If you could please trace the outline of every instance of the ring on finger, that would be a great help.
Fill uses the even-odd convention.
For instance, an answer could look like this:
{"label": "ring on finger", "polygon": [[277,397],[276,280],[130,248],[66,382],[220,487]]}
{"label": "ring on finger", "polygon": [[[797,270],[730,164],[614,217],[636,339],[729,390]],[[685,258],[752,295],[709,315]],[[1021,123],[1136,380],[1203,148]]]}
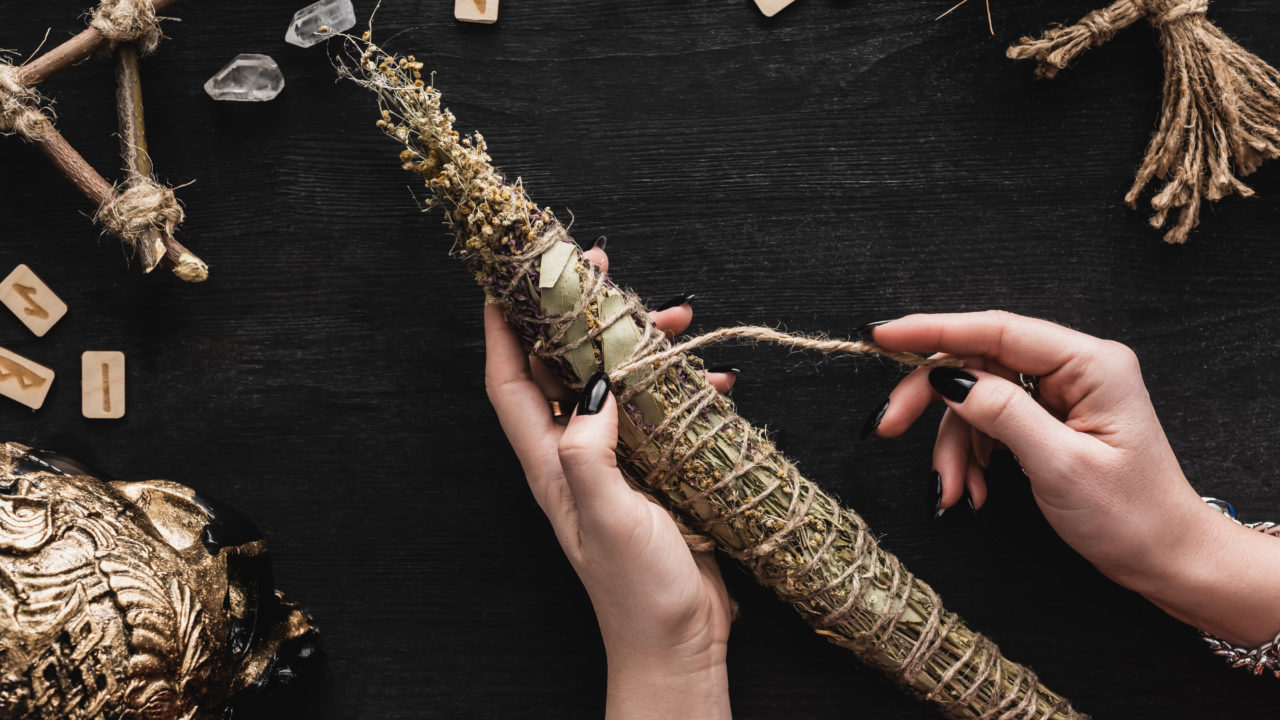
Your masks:
{"label": "ring on finger", "polygon": [[1038,400],[1040,395],[1040,377],[1036,375],[1030,375],[1018,372],[1018,382],[1021,387],[1025,391],[1033,398]]}

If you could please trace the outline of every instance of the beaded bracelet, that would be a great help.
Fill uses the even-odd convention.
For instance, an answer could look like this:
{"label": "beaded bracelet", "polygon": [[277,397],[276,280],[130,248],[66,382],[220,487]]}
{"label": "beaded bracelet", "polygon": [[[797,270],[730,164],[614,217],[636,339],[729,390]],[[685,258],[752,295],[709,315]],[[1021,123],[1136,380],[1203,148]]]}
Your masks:
{"label": "beaded bracelet", "polygon": [[[1235,646],[1208,633],[1202,632],[1201,636],[1208,644],[1214,654],[1224,658],[1232,668],[1244,668],[1257,676],[1269,671],[1273,673],[1275,677],[1280,678],[1280,633],[1271,641],[1259,647],[1250,649]],[[1230,503],[1211,497],[1202,497],[1204,501],[1238,524],[1280,539],[1280,524],[1273,522],[1242,523],[1237,519],[1235,509]]]}

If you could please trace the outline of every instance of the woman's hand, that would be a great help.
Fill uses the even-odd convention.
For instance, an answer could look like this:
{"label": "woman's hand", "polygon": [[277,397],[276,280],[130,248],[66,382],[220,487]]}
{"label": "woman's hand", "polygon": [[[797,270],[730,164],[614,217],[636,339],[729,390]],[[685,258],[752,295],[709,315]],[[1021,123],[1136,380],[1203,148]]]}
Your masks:
{"label": "woman's hand", "polygon": [[[525,470],[532,493],[550,521],[563,550],[585,586],[595,609],[609,660],[606,716],[612,720],[636,718],[730,718],[725,657],[731,615],[730,601],[716,563],[709,553],[692,553],[667,512],[627,485],[616,464],[617,407],[603,375],[588,383],[579,406],[566,426],[553,421],[549,401],[560,401],[568,414],[573,398],[539,361],[529,358],[497,306],[485,307],[487,392],[505,432]],[[655,314],[657,326],[672,335],[685,329],[691,320],[692,308],[685,302]],[[723,392],[734,382],[733,373],[711,373],[708,378]],[[602,250],[592,249],[586,256],[604,267],[607,262]]]}
{"label": "woman's hand", "polygon": [[[1034,497],[1049,522],[1063,539],[1114,581],[1143,594],[1175,617],[1228,640],[1254,646],[1270,641],[1280,629],[1280,541],[1237,525],[1206,505],[1186,480],[1151,405],[1134,352],[1119,343],[1102,340],[1044,321],[998,311],[964,314],[914,315],[868,327],[877,343],[891,350],[944,353],[964,360],[965,369],[916,369],[893,390],[874,431],[883,436],[895,436],[906,430],[933,400],[942,399],[948,407],[939,427],[933,462],[940,481],[939,511],[954,505],[966,494],[980,508],[988,495],[982,468],[975,458],[991,448],[972,448],[976,428],[979,443],[1001,442],[1014,453],[1030,480]],[[1039,377],[1038,399],[1017,384],[1019,373]]]}

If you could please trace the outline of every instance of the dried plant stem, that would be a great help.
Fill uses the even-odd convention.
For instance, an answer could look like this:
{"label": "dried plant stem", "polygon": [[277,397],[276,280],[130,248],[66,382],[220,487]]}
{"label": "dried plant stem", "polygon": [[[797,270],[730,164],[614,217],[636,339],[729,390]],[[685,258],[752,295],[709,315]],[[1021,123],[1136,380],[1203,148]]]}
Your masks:
{"label": "dried plant stem", "polygon": [[[376,94],[383,114],[377,125],[403,145],[401,160],[406,169],[421,175],[456,236],[458,249],[491,302],[498,304],[524,343],[572,388],[600,369],[609,372],[619,393],[619,465],[632,484],[665,506],[682,525],[709,535],[719,549],[742,562],[762,584],[793,605],[827,640],[855,651],[857,656],[954,720],[1082,720],[1066,700],[1042,686],[1033,672],[1003,657],[993,642],[968,628],[959,617],[944,608],[935,592],[880,546],[862,519],[801,475],[762,432],[737,415],[732,402],[705,382],[702,361],[666,340],[634,293],[619,287],[586,260],[554,215],[528,198],[520,181],[509,182],[492,165],[482,136],[459,136],[437,90],[422,80],[422,64],[353,40],[357,51],[340,71]],[[873,353],[879,349],[865,344],[798,340],[790,336],[778,339],[800,346]],[[769,340],[768,333],[739,328],[729,334]]]}

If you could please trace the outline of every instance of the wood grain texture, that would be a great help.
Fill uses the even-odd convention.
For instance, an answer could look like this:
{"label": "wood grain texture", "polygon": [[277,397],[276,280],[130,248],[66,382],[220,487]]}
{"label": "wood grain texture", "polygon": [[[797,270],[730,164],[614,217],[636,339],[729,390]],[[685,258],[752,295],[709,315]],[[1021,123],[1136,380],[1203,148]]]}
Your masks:
{"label": "wood grain texture", "polygon": [[[550,0],[506,3],[495,26],[456,24],[446,2],[387,0],[377,16],[378,35],[428,63],[463,127],[483,130],[499,163],[589,240],[607,233],[616,277],[653,299],[697,291],[695,330],[745,322],[837,333],[902,312],[1000,308],[1041,316],[1132,345],[1142,359],[1152,397],[1187,473],[1204,493],[1232,499],[1246,519],[1280,518],[1277,373],[1280,170],[1268,166],[1250,179],[1260,197],[1212,206],[1188,247],[1169,247],[1121,202],[1157,117],[1161,69],[1152,31],[1129,30],[1050,83],[1002,57],[1008,41],[1091,10],[1095,0],[992,3],[998,37],[989,37],[980,3],[933,23],[950,2],[805,0],[766,20],[750,0]],[[0,405],[3,437],[81,457],[121,478],[170,477],[240,504],[270,532],[280,586],[311,607],[325,635],[327,683],[279,718],[595,717],[603,705],[603,653],[589,603],[532,499],[483,395],[480,298],[435,216],[421,214],[366,94],[335,79],[322,47],[303,50],[282,42],[297,2],[179,3],[158,56],[142,59],[151,154],[166,183],[183,184],[187,236],[211,265],[211,280],[199,287],[125,268],[116,242],[98,237],[85,202],[31,147],[11,138],[0,141],[0,261],[32,264],[75,310],[39,341],[6,313],[0,320],[0,344],[74,378],[83,349],[115,347],[128,355],[129,415],[111,424],[82,419],[74,382],[56,384],[39,414],[11,402]],[[900,375],[878,362],[822,362],[778,350],[720,347],[706,356],[744,369],[734,393],[745,417],[774,428],[787,455],[867,518],[886,544],[975,626],[1097,718],[1211,718],[1274,708],[1275,686],[1220,667],[1190,630],[1103,578],[1053,536],[1007,458],[994,469],[991,508],[979,519],[957,512],[929,521],[930,457],[937,411],[899,440],[856,443],[857,429]],[[930,712],[810,633],[791,611],[730,567],[726,575],[743,608],[730,647],[732,693],[738,718],[929,718]],[[110,61],[98,57],[49,80],[63,134],[106,176],[118,178]],[[287,90],[270,104],[216,104],[200,85],[239,52],[271,53],[287,76]],[[81,4],[0,1],[4,47],[33,48],[50,26],[55,41],[74,33]],[[1268,0],[1214,4],[1210,16],[1247,49],[1280,63],[1280,6]]]}

